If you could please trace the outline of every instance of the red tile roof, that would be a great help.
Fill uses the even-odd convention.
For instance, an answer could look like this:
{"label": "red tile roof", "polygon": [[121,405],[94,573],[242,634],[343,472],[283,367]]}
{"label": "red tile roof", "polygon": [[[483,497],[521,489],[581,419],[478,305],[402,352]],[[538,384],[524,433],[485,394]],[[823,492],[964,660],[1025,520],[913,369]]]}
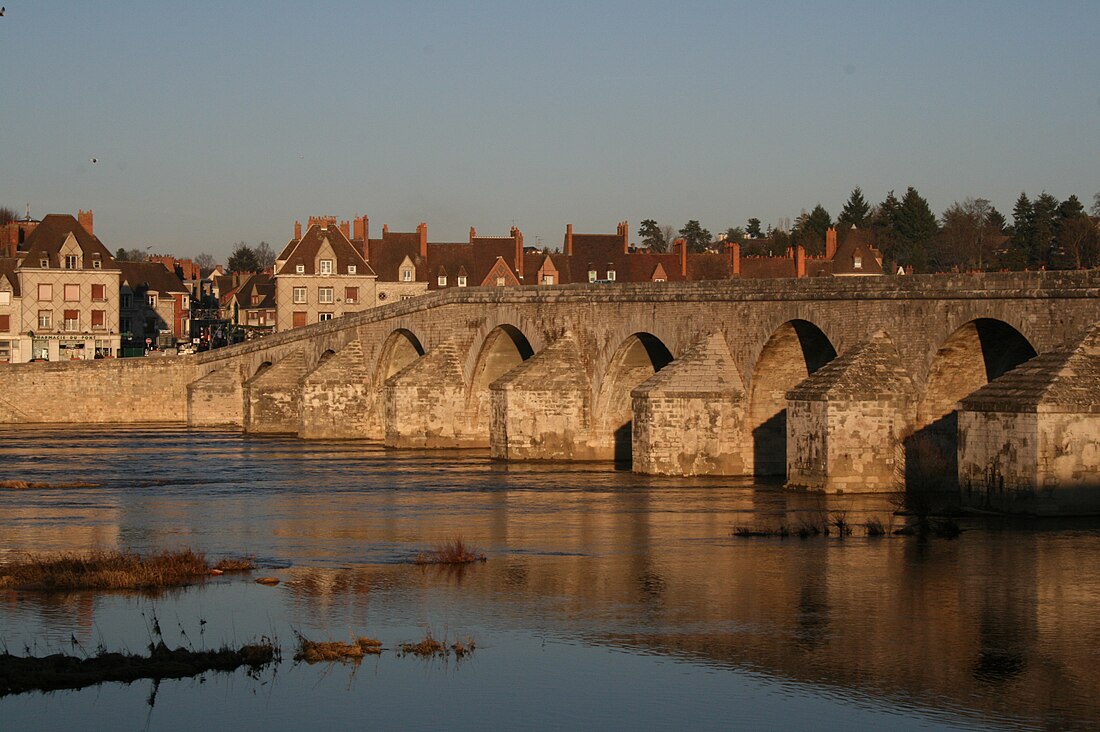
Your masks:
{"label": "red tile roof", "polygon": [[376,274],[357,249],[337,226],[329,226],[325,229],[316,224],[309,227],[295,246],[290,249],[277,275],[296,274],[298,266],[302,266],[306,275],[319,274],[315,270],[317,256],[326,240],[333,251],[336,260],[333,274],[346,275],[348,266],[356,266],[356,276]]}

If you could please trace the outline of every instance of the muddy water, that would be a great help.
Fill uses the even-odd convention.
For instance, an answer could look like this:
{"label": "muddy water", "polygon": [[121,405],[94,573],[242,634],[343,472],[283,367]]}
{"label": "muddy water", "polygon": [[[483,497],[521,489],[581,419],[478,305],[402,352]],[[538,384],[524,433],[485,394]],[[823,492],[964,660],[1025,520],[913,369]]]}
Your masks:
{"label": "muddy water", "polygon": [[[850,537],[736,539],[734,527],[813,523],[841,511],[851,523],[892,518],[888,498],[817,498],[741,481],[647,479],[603,465],[505,465],[474,452],[396,452],[359,442],[308,442],[207,431],[38,429],[0,432],[0,479],[94,482],[98,488],[0,492],[0,562],[22,552],[106,546],[140,550],[193,546],[214,558],[250,554],[283,584],[273,588],[229,576],[157,597],[85,593],[49,596],[0,590],[0,641],[12,654],[145,649],[155,620],[169,645],[209,646],[275,636],[283,646],[286,661],[255,676],[244,673],[0,698],[0,729],[467,729],[787,729],[814,726],[865,728],[1090,728],[1100,717],[1100,522],[1024,524],[972,519],[960,539],[868,538],[858,526]],[[421,638],[427,630],[450,639],[473,637],[478,649],[470,659],[425,661],[386,654],[356,666],[310,666],[291,662],[295,631],[319,640],[371,635],[390,647]],[[485,549],[490,561],[460,570],[416,567],[415,554],[455,534]]]}

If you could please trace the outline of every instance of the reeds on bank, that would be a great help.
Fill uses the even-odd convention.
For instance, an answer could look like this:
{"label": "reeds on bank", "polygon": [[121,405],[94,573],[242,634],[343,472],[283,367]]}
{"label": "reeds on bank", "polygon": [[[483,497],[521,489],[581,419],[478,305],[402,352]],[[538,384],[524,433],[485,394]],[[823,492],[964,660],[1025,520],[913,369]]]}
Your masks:
{"label": "reeds on bank", "polygon": [[431,550],[418,554],[415,561],[418,565],[441,564],[465,564],[486,561],[487,557],[479,548],[466,545],[462,537],[454,537],[436,545]]}
{"label": "reeds on bank", "polygon": [[[99,550],[55,554],[28,554],[22,560],[0,565],[0,589],[52,591],[95,590],[145,590],[184,586],[212,573],[204,554],[190,549],[164,551],[146,556],[130,551]],[[240,560],[233,560],[235,568],[224,571],[243,571]]]}

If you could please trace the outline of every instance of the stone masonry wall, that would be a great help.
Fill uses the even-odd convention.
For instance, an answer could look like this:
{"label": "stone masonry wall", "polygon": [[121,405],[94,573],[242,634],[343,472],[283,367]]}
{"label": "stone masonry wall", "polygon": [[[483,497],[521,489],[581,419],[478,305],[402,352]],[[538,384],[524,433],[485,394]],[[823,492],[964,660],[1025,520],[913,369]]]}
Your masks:
{"label": "stone masonry wall", "polygon": [[357,339],[351,343],[342,351],[332,357],[305,378],[302,388],[300,437],[309,439],[367,437],[370,432],[371,389],[364,362],[361,344]]}
{"label": "stone masonry wall", "polygon": [[1023,504],[1035,505],[1037,496],[1035,489],[1038,478],[1038,415],[1033,413],[979,412],[962,410],[958,416],[958,466],[960,486],[965,504],[975,507],[1002,510],[1019,510]]}
{"label": "stone masonry wall", "polygon": [[238,366],[230,363],[198,379],[187,386],[187,422],[193,426],[234,425],[240,427],[244,427],[244,393],[243,380]]}

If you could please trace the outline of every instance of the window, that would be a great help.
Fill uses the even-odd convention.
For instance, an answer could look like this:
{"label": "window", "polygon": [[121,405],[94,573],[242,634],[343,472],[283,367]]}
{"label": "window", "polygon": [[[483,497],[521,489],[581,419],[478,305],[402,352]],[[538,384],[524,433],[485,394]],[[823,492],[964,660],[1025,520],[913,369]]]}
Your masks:
{"label": "window", "polygon": [[853,265],[854,269],[862,269],[862,260],[860,256],[855,256],[853,259]]}
{"label": "window", "polygon": [[409,269],[402,269],[401,272],[401,280],[404,282],[408,282],[412,281],[413,270]]}
{"label": "window", "polygon": [[0,305],[9,305],[11,302],[11,291],[0,291]]}
{"label": "window", "polygon": [[357,272],[357,266],[355,265],[348,265],[347,268],[347,274],[351,275],[355,275]]}
{"label": "window", "polygon": [[667,279],[658,277],[654,279],[654,282],[666,282],[666,280]]}
{"label": "window", "polygon": [[554,275],[550,274],[544,274],[542,278],[542,285],[554,285]]}
{"label": "window", "polygon": [[345,287],[345,302],[349,304],[357,304],[359,296],[358,293],[359,287]]}
{"label": "window", "polygon": [[276,311],[272,310],[268,310],[266,313],[267,322],[271,324],[275,324]]}
{"label": "window", "polygon": [[323,322],[332,320],[334,314],[330,312],[321,312],[318,316],[319,322]]}
{"label": "window", "polygon": [[127,318],[120,318],[120,332],[127,335],[127,336],[131,336],[131,329],[132,327],[131,318],[125,317]]}
{"label": "window", "polygon": [[457,287],[467,287],[467,277],[463,275],[459,275],[457,278]]}
{"label": "window", "polygon": [[156,309],[157,304],[157,294],[148,294],[147,299],[149,307]]}
{"label": "window", "polygon": [[298,304],[303,304],[307,302],[307,288],[303,287],[293,287],[293,303]]}
{"label": "window", "polygon": [[330,304],[334,302],[334,288],[330,287],[322,287],[318,289],[318,303]]}
{"label": "window", "polygon": [[304,274],[305,270],[305,268],[303,264],[298,264],[295,268],[295,272],[298,274]]}
{"label": "window", "polygon": [[0,342],[0,362],[9,362],[11,358],[11,342],[6,340]]}
{"label": "window", "polygon": [[106,301],[105,289],[105,285],[101,284],[91,284],[91,295],[93,301]]}
{"label": "window", "polygon": [[325,259],[320,261],[320,274],[325,275],[331,275],[333,272],[333,261]]}
{"label": "window", "polygon": [[91,310],[91,321],[92,329],[104,329],[106,321],[106,310]]}
{"label": "window", "polygon": [[48,258],[43,258],[41,259],[40,260],[40,267],[43,268],[49,268],[49,262]]}
{"label": "window", "polygon": [[102,268],[102,264],[101,260],[97,257],[97,258],[93,259],[92,263],[93,269],[97,269],[97,270]]}
{"label": "window", "polygon": [[294,311],[292,318],[293,327],[304,327],[307,323],[307,313],[303,311]]}
{"label": "window", "polygon": [[506,279],[504,276],[498,276],[496,279],[496,286],[501,287],[505,285]]}
{"label": "window", "polygon": [[63,330],[70,332],[79,331],[79,310],[64,310],[64,319]]}
{"label": "window", "polygon": [[258,320],[259,312],[254,310],[249,310],[248,313],[247,318],[250,323],[254,323]]}
{"label": "window", "polygon": [[41,330],[48,330],[52,328],[52,311],[48,310],[40,310],[38,313],[38,328]]}
{"label": "window", "polygon": [[438,282],[438,286],[443,287],[447,286],[447,278],[445,275],[441,275],[440,277],[439,275],[437,282]]}
{"label": "window", "polygon": [[80,288],[78,284],[64,284],[64,297],[65,301],[74,302],[80,300]]}
{"label": "window", "polygon": [[65,256],[65,269],[77,269],[79,265],[78,256],[71,254]]}
{"label": "window", "polygon": [[6,314],[0,316],[0,332],[10,332],[10,315]]}
{"label": "window", "polygon": [[124,293],[120,295],[121,303],[121,308],[131,308],[133,304],[133,298],[132,294],[128,293]]}
{"label": "window", "polygon": [[190,308],[189,296],[185,294],[182,295],[181,304],[182,309],[187,310]]}
{"label": "window", "polygon": [[53,296],[52,293],[52,284],[38,284],[38,301],[52,301]]}
{"label": "window", "polygon": [[588,270],[588,281],[591,283],[596,282],[597,276],[597,272],[594,270]]}
{"label": "window", "polygon": [[251,306],[254,307],[258,306],[261,302],[263,298],[261,294],[253,294],[251,297]]}
{"label": "window", "polygon": [[616,279],[616,271],[612,269],[609,269],[607,273],[607,280],[610,281],[615,281]]}

